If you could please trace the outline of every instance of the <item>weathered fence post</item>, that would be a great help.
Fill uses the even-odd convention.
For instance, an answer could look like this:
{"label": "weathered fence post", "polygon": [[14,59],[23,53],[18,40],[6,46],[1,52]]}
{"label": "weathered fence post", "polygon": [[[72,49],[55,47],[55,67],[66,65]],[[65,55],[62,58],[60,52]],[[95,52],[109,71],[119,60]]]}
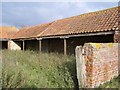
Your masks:
{"label": "weathered fence post", "polygon": [[80,89],[81,88],[85,88],[86,86],[86,69],[85,62],[83,57],[83,53],[82,55],[83,51],[82,46],[77,46],[75,51],[76,53],[76,63],[77,73],[77,77]]}

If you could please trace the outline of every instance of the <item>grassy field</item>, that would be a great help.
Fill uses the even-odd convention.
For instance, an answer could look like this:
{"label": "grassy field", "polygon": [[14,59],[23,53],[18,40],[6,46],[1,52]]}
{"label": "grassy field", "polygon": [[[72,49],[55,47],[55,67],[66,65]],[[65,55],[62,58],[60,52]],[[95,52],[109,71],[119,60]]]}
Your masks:
{"label": "grassy field", "polygon": [[18,51],[9,51],[5,50],[7,51],[3,51],[3,87],[6,88],[22,88],[26,87],[37,88],[70,88],[75,87],[77,81],[74,80],[76,80],[75,64],[75,58],[71,56],[72,57],[68,57],[67,61],[64,60],[63,55],[50,53],[51,54],[41,54],[41,55],[32,51],[24,51],[26,52]]}
{"label": "grassy field", "polygon": [[[3,76],[3,88],[77,88],[78,86],[76,74],[76,62],[74,56],[69,56],[68,55],[67,60],[65,60],[63,55],[62,54],[58,54],[50,53],[49,54],[43,53],[40,54],[32,51],[23,51],[25,52],[19,51],[12,51],[4,50],[3,53],[3,60],[2,58],[3,64],[3,68],[2,72]],[[118,88],[120,84],[120,77],[114,79],[110,82],[100,86],[100,88],[112,88],[116,87]]]}
{"label": "grassy field", "polygon": [[111,81],[104,84],[99,87],[100,88],[118,88],[120,90],[120,76],[118,77],[116,77],[112,80]]}

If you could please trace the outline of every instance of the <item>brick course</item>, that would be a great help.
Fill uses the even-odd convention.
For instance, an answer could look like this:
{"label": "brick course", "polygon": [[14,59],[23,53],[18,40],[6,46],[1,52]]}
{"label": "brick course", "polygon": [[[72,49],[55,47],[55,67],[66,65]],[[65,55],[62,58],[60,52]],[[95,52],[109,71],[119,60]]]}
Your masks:
{"label": "brick course", "polygon": [[[82,64],[85,64],[85,73],[86,77],[85,80],[86,78],[85,82],[87,84],[83,86],[87,86],[85,87],[90,88],[98,87],[99,85],[111,80],[113,77],[118,76],[118,73],[119,69],[118,71],[119,62],[118,64],[119,59],[118,55],[118,51],[120,48],[118,43],[87,43],[83,46],[82,51],[84,52],[80,54],[82,54],[82,59],[77,59],[76,57],[76,60],[83,60],[86,62]],[[78,76],[80,75],[78,74],[77,74]],[[77,70],[79,70],[78,68]],[[84,73],[83,71],[82,73]]]}
{"label": "brick course", "polygon": [[84,56],[85,61],[89,61],[87,62],[86,63],[86,82],[88,87],[96,87],[103,83],[104,83],[111,80],[113,77],[118,75],[118,44],[116,43],[112,44],[114,43],[105,43],[107,44],[101,43],[92,43],[88,44],[85,44],[83,48],[85,49],[83,50],[87,52],[85,52],[85,58]]}

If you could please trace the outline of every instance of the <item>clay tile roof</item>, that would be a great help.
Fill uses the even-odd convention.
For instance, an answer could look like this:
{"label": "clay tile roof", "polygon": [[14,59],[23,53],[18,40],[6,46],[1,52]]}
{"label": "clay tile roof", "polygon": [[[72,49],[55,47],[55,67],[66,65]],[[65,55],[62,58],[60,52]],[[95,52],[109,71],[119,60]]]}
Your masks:
{"label": "clay tile roof", "polygon": [[0,32],[0,38],[1,38],[4,39],[2,38],[7,39],[8,37],[8,36],[6,32]]}
{"label": "clay tile roof", "polygon": [[64,19],[58,20],[52,23],[41,35],[42,36],[46,36],[61,35],[76,34],[83,33],[96,32],[105,31],[116,30],[114,29],[118,27],[118,7],[113,7],[115,8],[110,8],[108,9],[95,12],[88,13],[77,16],[72,17]]}
{"label": "clay tile roof", "polygon": [[17,31],[18,33],[18,29],[16,27],[10,26],[0,26],[0,38],[4,39],[8,39],[12,37],[12,35],[16,33]]}
{"label": "clay tile roof", "polygon": [[16,39],[27,38],[32,38],[37,37],[50,25],[52,24],[50,23],[46,23],[48,24],[43,24],[34,26],[21,28],[15,35],[14,33],[14,37],[13,35],[12,39]]}
{"label": "clay tile roof", "polygon": [[120,7],[113,7],[115,8],[111,8],[104,10],[93,12],[88,13],[77,16],[72,17],[59,20],[57,20],[53,22],[47,24],[43,24],[29,27],[26,27],[21,29],[15,34],[14,35],[12,38],[14,39],[27,38],[37,37],[52,36],[63,35],[76,34],[85,33],[96,32],[107,31],[116,30],[118,27],[118,8]]}

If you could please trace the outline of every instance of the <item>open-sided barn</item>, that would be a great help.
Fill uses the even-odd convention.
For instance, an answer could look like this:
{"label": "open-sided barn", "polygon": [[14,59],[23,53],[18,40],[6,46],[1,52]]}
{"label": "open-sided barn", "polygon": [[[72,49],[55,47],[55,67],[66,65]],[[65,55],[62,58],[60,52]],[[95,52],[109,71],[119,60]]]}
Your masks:
{"label": "open-sided barn", "polygon": [[19,31],[18,30],[16,27],[10,27],[12,26],[2,27],[4,26],[0,27],[0,49],[8,49],[9,47],[8,42],[9,40],[13,35],[14,34]]}
{"label": "open-sided barn", "polygon": [[[95,12],[88,13],[77,16],[72,17],[54,21],[50,23],[44,24],[28,27],[23,28],[16,33],[12,38],[13,41],[18,44],[19,47],[23,50],[31,49],[32,50],[37,50],[45,52],[55,52],[64,53],[64,55],[69,54],[74,54],[75,47],[81,45],[82,45],[87,42],[97,42],[101,43],[114,42],[120,42],[120,32],[118,20],[119,20],[119,7],[114,7],[108,9]],[[12,45],[11,46],[12,48]]]}

